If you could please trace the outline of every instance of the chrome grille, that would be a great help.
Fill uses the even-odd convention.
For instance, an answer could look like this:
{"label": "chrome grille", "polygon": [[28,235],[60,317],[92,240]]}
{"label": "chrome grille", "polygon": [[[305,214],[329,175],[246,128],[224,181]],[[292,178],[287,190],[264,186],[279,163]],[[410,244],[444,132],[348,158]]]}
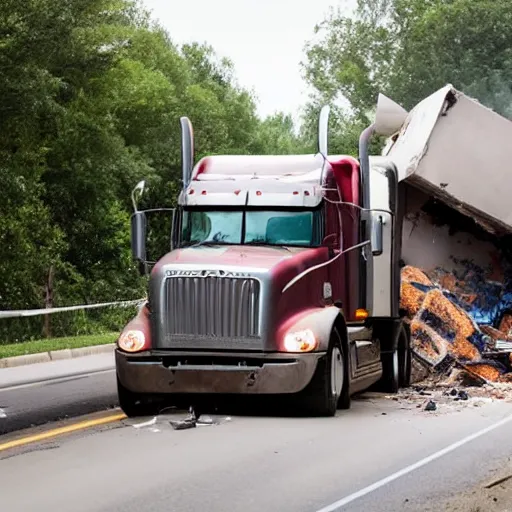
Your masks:
{"label": "chrome grille", "polygon": [[[252,341],[260,337],[259,327],[260,311],[260,283],[255,279],[249,278],[217,277],[213,276],[203,277],[191,277],[168,277],[165,282],[164,304],[165,336],[168,341],[178,342],[177,345],[184,345],[191,346],[191,342],[198,337],[209,337],[211,342],[233,339]],[[200,346],[205,346],[203,341],[197,340]]]}

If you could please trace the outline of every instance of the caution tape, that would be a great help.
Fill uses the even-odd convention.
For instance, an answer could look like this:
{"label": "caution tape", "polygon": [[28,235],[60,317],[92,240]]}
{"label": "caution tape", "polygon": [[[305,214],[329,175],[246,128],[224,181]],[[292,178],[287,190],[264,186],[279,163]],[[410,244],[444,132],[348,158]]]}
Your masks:
{"label": "caution tape", "polygon": [[28,317],[51,314],[62,312],[101,308],[113,306],[126,307],[134,305],[142,305],[147,299],[143,299],[102,303],[95,304],[79,305],[65,307],[61,307],[42,309],[18,310],[0,311],[0,319]]}

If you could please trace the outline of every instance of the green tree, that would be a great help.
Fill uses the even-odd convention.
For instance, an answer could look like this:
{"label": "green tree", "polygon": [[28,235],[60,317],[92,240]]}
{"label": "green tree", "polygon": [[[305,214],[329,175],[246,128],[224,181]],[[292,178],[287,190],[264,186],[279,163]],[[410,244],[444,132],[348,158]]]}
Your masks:
{"label": "green tree", "polygon": [[[28,0],[21,2],[6,0],[0,4],[0,172],[4,193],[0,211],[0,280],[0,309],[29,308],[140,297],[144,292],[144,283],[131,260],[129,238],[130,190],[142,178],[149,184],[144,206],[172,206],[181,187],[180,116],[187,115],[194,124],[196,142],[196,160],[209,153],[285,153],[300,149],[291,119],[280,115],[263,121],[258,118],[253,96],[237,84],[233,66],[227,59],[219,59],[209,45],[191,44],[177,47],[168,33],[150,19],[137,0]],[[101,322],[53,318],[55,332],[101,328]],[[40,333],[41,321],[37,316],[30,326],[0,327],[2,337],[25,338]],[[164,247],[169,234],[169,223],[158,221]]]}
{"label": "green tree", "polygon": [[409,108],[445,84],[450,83],[505,115],[512,115],[511,103],[512,53],[512,5],[506,0],[359,0],[356,12],[349,17],[339,10],[333,12],[316,30],[319,40],[307,45],[307,58],[304,67],[305,77],[324,100],[331,101],[345,98],[358,118],[368,121],[369,114],[374,108],[378,93],[382,92]]}
{"label": "green tree", "polygon": [[295,127],[292,117],[283,113],[276,113],[262,121],[257,132],[257,137],[253,145],[253,153],[259,153],[280,155],[283,154],[298,154],[306,152],[310,149],[300,138]]}

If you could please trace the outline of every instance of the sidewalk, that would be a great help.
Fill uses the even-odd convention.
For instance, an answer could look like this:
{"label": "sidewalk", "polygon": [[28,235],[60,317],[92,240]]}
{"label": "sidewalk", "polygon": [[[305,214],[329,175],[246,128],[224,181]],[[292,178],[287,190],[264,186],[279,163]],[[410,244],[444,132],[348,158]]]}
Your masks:
{"label": "sidewalk", "polygon": [[6,388],[16,386],[48,381],[63,378],[115,369],[113,347],[107,352],[79,357],[44,362],[0,369],[0,390]]}

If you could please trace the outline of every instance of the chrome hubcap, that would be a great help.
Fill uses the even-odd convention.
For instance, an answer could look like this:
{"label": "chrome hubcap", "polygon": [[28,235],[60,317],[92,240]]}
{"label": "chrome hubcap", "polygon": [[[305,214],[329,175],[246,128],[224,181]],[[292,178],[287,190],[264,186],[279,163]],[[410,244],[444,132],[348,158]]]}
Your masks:
{"label": "chrome hubcap", "polygon": [[341,351],[337,346],[333,350],[331,362],[331,387],[333,395],[338,399],[340,396],[343,388],[344,378],[344,372],[343,359]]}

